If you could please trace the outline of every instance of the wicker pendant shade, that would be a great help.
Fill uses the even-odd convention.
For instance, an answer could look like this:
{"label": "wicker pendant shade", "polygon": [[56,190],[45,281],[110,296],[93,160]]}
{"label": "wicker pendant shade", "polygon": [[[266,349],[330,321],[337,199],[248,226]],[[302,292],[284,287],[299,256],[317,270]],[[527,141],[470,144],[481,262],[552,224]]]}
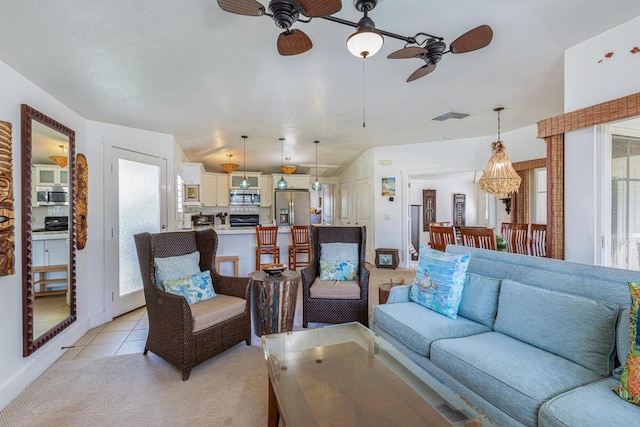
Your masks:
{"label": "wicker pendant shade", "polygon": [[221,167],[229,174],[230,174],[234,171],[239,167],[239,165],[231,162],[231,157],[233,157],[233,155],[228,153],[227,157],[228,159],[227,163],[220,164]]}
{"label": "wicker pendant shade", "polygon": [[514,169],[508,156],[504,145],[500,138],[500,112],[504,109],[500,107],[493,110],[498,113],[498,138],[496,142],[492,143],[492,155],[484,172],[479,181],[480,188],[485,192],[496,195],[501,198],[505,197],[509,194],[518,191],[521,182],[521,178]]}

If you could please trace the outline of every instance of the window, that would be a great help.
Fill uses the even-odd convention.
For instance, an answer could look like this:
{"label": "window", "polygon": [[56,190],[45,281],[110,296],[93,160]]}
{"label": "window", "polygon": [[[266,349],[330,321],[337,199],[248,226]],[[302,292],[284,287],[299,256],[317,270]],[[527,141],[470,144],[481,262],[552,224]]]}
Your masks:
{"label": "window", "polygon": [[612,138],[611,155],[611,262],[612,267],[636,270],[640,270],[640,138],[613,134]]}
{"label": "window", "polygon": [[533,170],[534,180],[533,199],[533,211],[532,213],[533,223],[540,224],[546,224],[547,216],[547,173],[546,168],[538,168]]}

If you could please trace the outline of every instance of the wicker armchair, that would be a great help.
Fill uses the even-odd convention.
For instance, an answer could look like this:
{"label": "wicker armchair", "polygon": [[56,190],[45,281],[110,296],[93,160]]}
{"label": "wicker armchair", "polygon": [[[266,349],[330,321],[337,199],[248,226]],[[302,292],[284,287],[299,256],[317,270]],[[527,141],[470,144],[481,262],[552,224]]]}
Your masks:
{"label": "wicker armchair", "polygon": [[[370,271],[365,267],[366,227],[313,226],[311,226],[311,256],[310,265],[301,271],[303,289],[302,290],[303,321],[302,326],[306,328],[309,322],[328,323],[343,323],[357,321],[368,327],[368,291]],[[320,243],[335,243],[357,243],[359,247],[359,277],[360,299],[311,298],[310,288],[319,275]]]}
{"label": "wicker armchair", "polygon": [[[215,257],[218,241],[217,235],[213,229],[199,231],[183,232],[170,232],[154,234],[144,233],[134,235],[142,277],[149,321],[149,331],[144,353],[151,351],[172,364],[183,372],[183,380],[187,380],[193,367],[230,348],[244,340],[248,346],[251,342],[250,303],[251,278],[242,277],[229,277],[219,275],[215,268]],[[192,253],[196,250],[200,252],[200,271],[210,270],[216,294],[238,297],[246,301],[244,312],[200,330],[194,332],[194,320],[191,307],[184,297],[165,292],[157,286],[154,262],[154,258],[172,257]],[[195,303],[194,307],[217,299]],[[202,309],[207,306],[199,306],[198,310]]]}

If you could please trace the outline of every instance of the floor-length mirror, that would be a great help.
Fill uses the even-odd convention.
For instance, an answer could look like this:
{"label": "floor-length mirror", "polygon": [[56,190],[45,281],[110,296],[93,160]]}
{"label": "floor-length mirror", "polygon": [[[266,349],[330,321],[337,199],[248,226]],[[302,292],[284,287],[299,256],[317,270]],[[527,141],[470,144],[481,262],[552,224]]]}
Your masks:
{"label": "floor-length mirror", "polygon": [[27,105],[22,105],[22,176],[23,306],[23,356],[28,356],[41,347],[76,320],[74,196],[75,150],[75,132],[62,124]]}

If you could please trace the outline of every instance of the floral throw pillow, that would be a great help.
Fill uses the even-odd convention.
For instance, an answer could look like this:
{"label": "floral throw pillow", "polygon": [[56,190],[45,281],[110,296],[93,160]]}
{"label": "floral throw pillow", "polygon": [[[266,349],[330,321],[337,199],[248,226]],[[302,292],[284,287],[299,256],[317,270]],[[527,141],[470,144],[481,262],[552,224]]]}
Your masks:
{"label": "floral throw pillow", "polygon": [[217,296],[214,290],[212,281],[209,270],[183,278],[179,279],[169,279],[162,282],[166,292],[178,295],[184,296],[189,304],[192,304],[213,298]]}
{"label": "floral throw pillow", "polygon": [[456,319],[462,296],[470,254],[452,254],[434,250],[421,244],[419,254],[419,260],[415,279],[410,289],[409,300],[451,318]]}
{"label": "floral throw pillow", "polygon": [[631,298],[629,338],[630,344],[624,370],[621,377],[620,386],[616,391],[621,398],[636,405],[640,405],[640,334],[638,334],[638,320],[640,300],[640,284],[629,282],[629,287]]}
{"label": "floral throw pillow", "polygon": [[320,261],[320,262],[320,275],[319,273],[320,280],[333,281],[354,281],[358,280],[358,266],[356,261]]}

